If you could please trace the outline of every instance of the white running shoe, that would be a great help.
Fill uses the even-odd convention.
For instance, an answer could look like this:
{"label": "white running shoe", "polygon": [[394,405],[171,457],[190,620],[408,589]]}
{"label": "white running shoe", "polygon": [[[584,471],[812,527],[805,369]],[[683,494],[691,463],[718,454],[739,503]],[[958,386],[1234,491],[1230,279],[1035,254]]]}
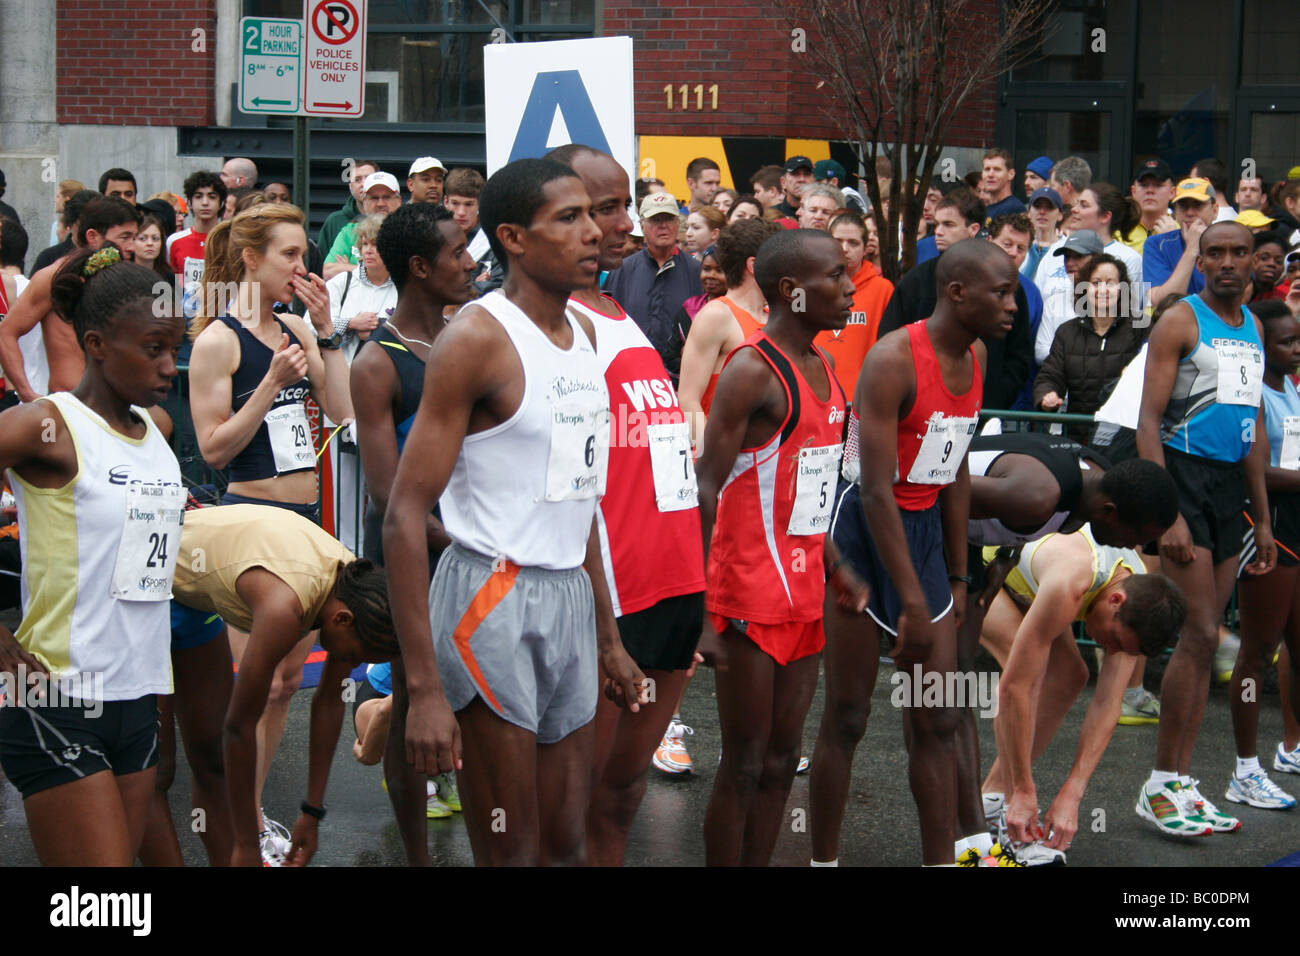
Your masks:
{"label": "white running shoe", "polygon": [[1297,800],[1272,782],[1265,771],[1261,769],[1252,772],[1244,778],[1233,775],[1225,795],[1228,801],[1247,804],[1256,808],[1287,810],[1296,807]]}
{"label": "white running shoe", "polygon": [[1275,770],[1282,772],[1300,774],[1300,746],[1291,751],[1284,750],[1284,743],[1279,743],[1274,756],[1273,766]]}

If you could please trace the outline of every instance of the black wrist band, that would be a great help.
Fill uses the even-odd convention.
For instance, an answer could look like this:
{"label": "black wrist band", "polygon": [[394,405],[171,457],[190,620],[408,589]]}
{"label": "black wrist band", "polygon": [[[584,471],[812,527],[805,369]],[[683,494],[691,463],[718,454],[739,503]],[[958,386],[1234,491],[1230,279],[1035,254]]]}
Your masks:
{"label": "black wrist band", "polygon": [[300,809],[302,813],[313,817],[319,821],[324,819],[326,815],[326,808],[313,806],[304,800],[300,805]]}
{"label": "black wrist band", "polygon": [[974,582],[972,576],[968,575],[950,575],[948,577],[949,582],[961,582],[965,584],[969,587],[973,585]]}

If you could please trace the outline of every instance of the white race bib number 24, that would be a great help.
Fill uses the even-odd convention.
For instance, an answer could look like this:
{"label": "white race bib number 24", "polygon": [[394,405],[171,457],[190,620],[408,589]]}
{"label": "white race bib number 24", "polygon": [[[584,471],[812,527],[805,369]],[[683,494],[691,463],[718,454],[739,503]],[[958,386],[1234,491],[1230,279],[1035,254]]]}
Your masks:
{"label": "white race bib number 24", "polygon": [[170,599],[173,576],[180,545],[180,535],[186,495],[183,486],[133,483],[127,486],[125,520],[112,579],[111,594],[114,598],[131,601],[158,601]]}

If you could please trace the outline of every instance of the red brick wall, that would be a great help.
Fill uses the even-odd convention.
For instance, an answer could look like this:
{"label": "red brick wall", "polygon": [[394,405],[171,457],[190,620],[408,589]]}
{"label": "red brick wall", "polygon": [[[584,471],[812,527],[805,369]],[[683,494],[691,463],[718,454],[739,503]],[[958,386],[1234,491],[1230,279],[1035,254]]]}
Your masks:
{"label": "red brick wall", "polygon": [[[605,0],[602,34],[627,35],[634,39],[636,124],[638,134],[793,137],[845,139],[852,134],[826,115],[827,92],[817,90],[816,61],[807,53],[794,53],[791,48],[791,25],[778,15],[773,4],[761,2],[710,3],[670,0],[648,3],[633,0]],[[994,85],[968,99],[969,105],[952,125],[948,146],[983,146],[991,143],[994,125]],[[704,110],[696,111],[694,86],[705,86]],[[718,110],[709,109],[708,87],[718,84]],[[680,110],[679,85],[688,84],[688,109]],[[674,86],[673,109],[667,109],[664,85]],[[996,0],[984,0],[991,10]]]}
{"label": "red brick wall", "polygon": [[[214,124],[214,61],[216,45],[216,17],[214,0],[57,0],[56,24],[57,121],[61,123],[166,126]],[[206,52],[194,52],[192,32],[196,27],[206,31]]]}

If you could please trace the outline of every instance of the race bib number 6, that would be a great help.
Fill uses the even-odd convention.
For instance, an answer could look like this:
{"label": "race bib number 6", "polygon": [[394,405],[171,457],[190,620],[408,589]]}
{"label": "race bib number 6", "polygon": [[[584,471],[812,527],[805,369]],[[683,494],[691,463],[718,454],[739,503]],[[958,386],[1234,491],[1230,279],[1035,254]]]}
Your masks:
{"label": "race bib number 6", "polygon": [[945,485],[954,482],[977,426],[978,418],[945,417],[930,420],[920,448],[907,477],[907,481],[914,484],[928,484]]}
{"label": "race bib number 6", "polygon": [[795,496],[787,533],[791,535],[804,535],[823,534],[829,530],[843,448],[843,444],[799,449]]}
{"label": "race bib number 6", "polygon": [[607,406],[594,407],[580,404],[565,403],[552,405],[551,441],[547,465],[545,499],[549,501],[580,500],[604,495],[609,446],[609,411]]}
{"label": "race bib number 6", "polygon": [[170,599],[172,583],[179,545],[183,511],[186,498],[184,488],[178,485],[161,485],[134,483],[127,486],[125,519],[111,585],[111,597],[129,601],[160,601]]}

